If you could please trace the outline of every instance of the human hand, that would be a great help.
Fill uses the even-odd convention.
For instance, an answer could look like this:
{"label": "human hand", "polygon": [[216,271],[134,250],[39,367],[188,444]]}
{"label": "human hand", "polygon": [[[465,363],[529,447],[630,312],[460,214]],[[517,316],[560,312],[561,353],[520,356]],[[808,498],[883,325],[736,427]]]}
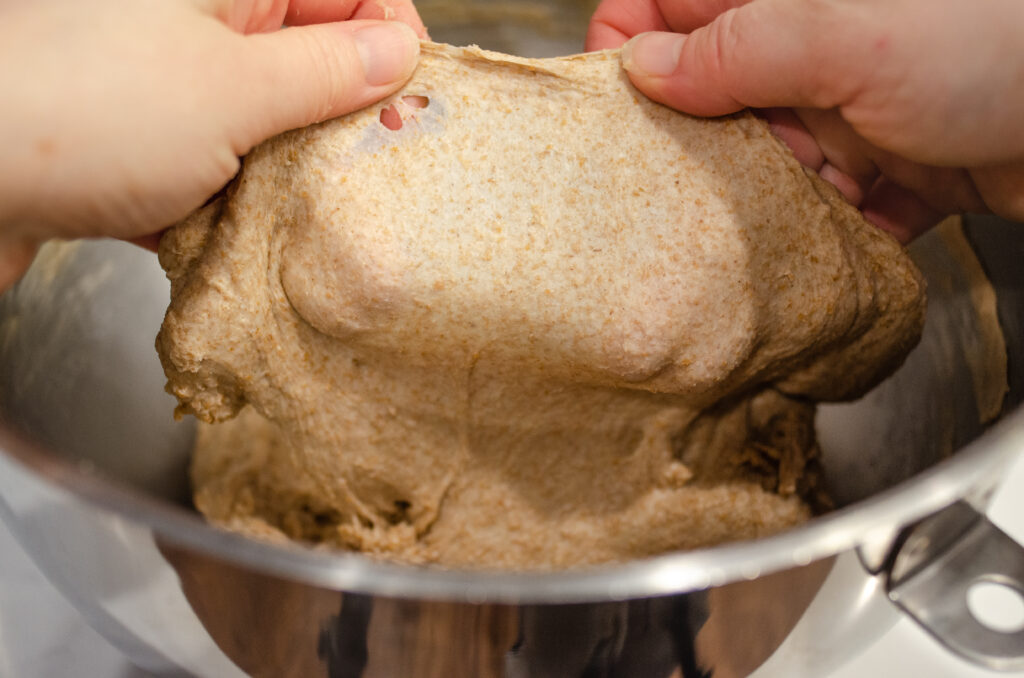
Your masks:
{"label": "human hand", "polygon": [[[0,2],[0,149],[0,291],[26,269],[38,245],[48,238],[106,236],[130,239],[154,233],[180,219],[224,185],[238,171],[239,157],[267,137],[363,107],[397,90],[414,70],[424,29],[410,0],[53,0]],[[401,23],[370,20],[395,17]],[[300,27],[278,30],[282,23]]]}
{"label": "human hand", "polygon": [[943,0],[604,0],[593,16],[587,40],[587,49],[613,48],[644,32],[624,48],[623,64],[634,84],[652,99],[695,115],[723,115],[748,107],[757,108],[800,161],[831,182],[872,221],[906,243],[949,213],[989,210],[1016,221],[1024,218],[1024,4],[1016,0],[989,0],[979,3]]}

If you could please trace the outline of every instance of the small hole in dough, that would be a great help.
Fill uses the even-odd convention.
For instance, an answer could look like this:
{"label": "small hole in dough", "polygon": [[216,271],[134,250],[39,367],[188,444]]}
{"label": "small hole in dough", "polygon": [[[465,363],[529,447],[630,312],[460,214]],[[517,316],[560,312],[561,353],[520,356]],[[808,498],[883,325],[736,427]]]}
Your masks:
{"label": "small hole in dough", "polygon": [[419,95],[410,95],[402,97],[402,100],[406,105],[412,108],[422,109],[427,107],[429,104],[429,99],[427,96]]}
{"label": "small hole in dough", "polygon": [[394,131],[400,130],[403,126],[403,122],[400,114],[394,105],[391,105],[381,110],[379,118],[382,125],[388,129]]}
{"label": "small hole in dough", "polygon": [[404,500],[395,500],[393,503],[394,511],[385,516],[390,525],[397,525],[401,523],[411,523],[410,510],[412,506],[411,502]]}
{"label": "small hole in dough", "polygon": [[429,98],[422,95],[408,95],[401,98],[401,103],[404,108],[400,108],[393,104],[381,110],[379,118],[382,125],[392,131],[398,131],[403,127],[404,119],[413,115],[408,109],[421,109],[426,108],[429,104]]}

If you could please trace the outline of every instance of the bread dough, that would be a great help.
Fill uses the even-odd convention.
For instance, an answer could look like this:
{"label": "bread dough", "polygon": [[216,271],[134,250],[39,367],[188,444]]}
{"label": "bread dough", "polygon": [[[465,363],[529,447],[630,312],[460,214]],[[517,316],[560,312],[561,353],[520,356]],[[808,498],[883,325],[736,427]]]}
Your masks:
{"label": "bread dough", "polygon": [[692,118],[647,100],[629,85],[614,51],[538,61],[424,42],[420,66],[403,91],[387,101],[339,119],[281,135],[253,149],[227,193],[170,231],[161,242],[160,259],[172,282],[172,299],[157,344],[179,412],[222,424],[202,431],[193,470],[197,506],[212,520],[250,533],[315,541],[404,560],[470,567],[557,568],[612,561],[772,533],[806,519],[816,487],[812,400],[850,398],[862,393],[899,364],[920,335],[924,309],[923,280],[896,241],[867,223],[832,187],[804,169],[758,119],[746,114],[711,120]]}

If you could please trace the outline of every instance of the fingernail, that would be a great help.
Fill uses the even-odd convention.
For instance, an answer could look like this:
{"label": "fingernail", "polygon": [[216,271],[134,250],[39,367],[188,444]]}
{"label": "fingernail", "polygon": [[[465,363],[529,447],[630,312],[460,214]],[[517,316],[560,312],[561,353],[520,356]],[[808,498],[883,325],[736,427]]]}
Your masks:
{"label": "fingernail", "polygon": [[650,32],[637,35],[625,44],[622,55],[622,61],[624,69],[636,75],[661,77],[672,74],[676,69],[686,36],[681,34],[664,32]]}
{"label": "fingernail", "polygon": [[415,57],[419,49],[419,41],[414,31],[405,24],[395,21],[389,21],[370,25],[355,32],[354,40],[363,68],[366,81],[371,86],[386,85],[405,80],[411,73],[415,65]]}

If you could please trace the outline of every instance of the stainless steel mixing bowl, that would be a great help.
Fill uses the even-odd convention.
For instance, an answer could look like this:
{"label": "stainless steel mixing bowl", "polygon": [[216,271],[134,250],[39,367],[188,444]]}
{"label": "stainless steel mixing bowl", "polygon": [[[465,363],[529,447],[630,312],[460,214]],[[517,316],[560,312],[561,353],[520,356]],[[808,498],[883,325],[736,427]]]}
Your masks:
{"label": "stainless steel mixing bowl", "polygon": [[[796,676],[822,676],[885,631],[905,611],[954,651],[992,668],[1024,667],[1024,631],[1000,632],[985,627],[967,612],[965,589],[979,581],[996,581],[1024,593],[1024,551],[989,523],[982,513],[1005,468],[1024,448],[1024,351],[1019,334],[1024,306],[1024,229],[995,218],[974,218],[966,229],[996,291],[1009,357],[1009,390],[998,422],[983,425],[975,392],[979,359],[989,350],[977,333],[978,286],[965,276],[949,243],[934,233],[915,244],[912,252],[929,279],[931,304],[925,338],[899,373],[859,402],[823,408],[819,421],[828,484],[840,508],[802,527],[774,537],[584,571],[534,575],[451,571],[384,564],[361,556],[262,543],[211,528],[190,507],[185,469],[195,428],[191,421],[176,423],[152,343],[168,299],[168,287],[153,255],[117,242],[48,245],[24,280],[0,300],[0,514],[41,569],[97,630],[144,668],[160,674],[211,676],[533,677]],[[587,2],[549,5],[494,3],[458,3],[502,8],[497,20],[482,10],[462,18],[434,2],[422,6],[436,38],[464,42],[463,32],[489,25],[495,30],[476,34],[475,42],[524,54],[578,50]],[[445,24],[431,18],[432,11],[449,11]]]}

